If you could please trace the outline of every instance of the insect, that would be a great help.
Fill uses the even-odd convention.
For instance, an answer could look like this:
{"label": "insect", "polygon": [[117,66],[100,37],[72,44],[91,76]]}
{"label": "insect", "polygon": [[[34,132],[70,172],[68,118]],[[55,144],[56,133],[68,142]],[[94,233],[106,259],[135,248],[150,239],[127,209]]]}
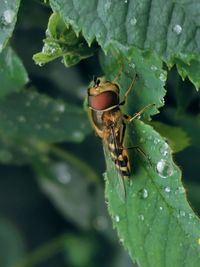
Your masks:
{"label": "insect", "polygon": [[132,82],[129,88],[125,94],[123,101],[120,101],[119,95],[120,91],[119,87],[116,83],[107,81],[102,81],[99,79],[95,78],[94,83],[88,90],[88,103],[91,122],[94,129],[96,133],[103,141],[106,153],[109,153],[111,158],[115,165],[117,169],[119,174],[116,178],[115,185],[122,200],[124,200],[125,196],[125,189],[124,180],[131,176],[131,171],[130,162],[128,154],[128,149],[124,147],[124,139],[126,128],[126,123],[132,121],[141,115],[150,105],[147,106],[133,116],[129,116],[123,113],[120,107],[125,104],[129,93],[135,81],[135,78]]}

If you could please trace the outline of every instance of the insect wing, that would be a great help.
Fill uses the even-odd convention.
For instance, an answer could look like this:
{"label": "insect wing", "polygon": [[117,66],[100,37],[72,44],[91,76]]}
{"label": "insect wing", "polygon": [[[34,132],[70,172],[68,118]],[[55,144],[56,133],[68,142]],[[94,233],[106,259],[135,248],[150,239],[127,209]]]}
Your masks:
{"label": "insect wing", "polygon": [[112,177],[107,173],[108,182],[110,183],[112,188],[116,191],[119,197],[122,202],[125,202],[126,197],[126,193],[124,180],[115,166],[113,161],[112,160],[108,146],[106,142],[105,141],[103,145],[104,151],[104,152],[106,160],[107,168],[108,169],[111,167],[109,166],[113,166],[112,169],[113,176]]}

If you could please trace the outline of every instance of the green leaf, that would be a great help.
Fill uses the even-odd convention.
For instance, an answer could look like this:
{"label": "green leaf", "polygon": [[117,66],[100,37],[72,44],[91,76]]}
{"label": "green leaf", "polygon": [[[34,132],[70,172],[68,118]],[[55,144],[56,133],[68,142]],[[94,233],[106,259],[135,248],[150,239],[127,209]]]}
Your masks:
{"label": "green leaf", "polygon": [[[92,196],[90,193],[90,188],[95,186],[96,175],[89,167],[79,160],[68,153],[64,152],[60,152],[59,149],[54,148],[51,152],[56,154],[64,153],[65,161],[61,161],[55,162],[51,161],[47,162],[39,162],[33,165],[40,185],[45,193],[50,199],[53,203],[61,212],[67,219],[70,219],[82,228],[88,229],[91,225],[94,218],[95,212],[93,211],[94,203],[92,200]],[[86,179],[89,177],[91,179]],[[96,202],[95,206],[97,206]]]}
{"label": "green leaf", "polygon": [[44,45],[41,53],[34,54],[33,58],[36,64],[42,65],[59,57],[63,57],[63,64],[67,67],[77,64],[81,60],[88,57],[92,56],[94,51],[94,46],[89,48],[85,40],[81,34],[77,35],[75,33],[69,24],[65,24],[58,14],[59,13],[53,13],[49,19],[48,27],[46,33],[46,38],[44,41]]}
{"label": "green leaf", "polygon": [[20,91],[28,81],[28,76],[26,71],[22,63],[14,51],[9,47],[8,46],[0,55],[0,78],[1,82],[0,97],[1,98],[13,92]]}
{"label": "green leaf", "polygon": [[[83,5],[81,1],[50,0],[50,4],[54,11],[60,14],[65,23],[70,24],[77,33],[81,31],[86,40],[90,44],[96,39],[104,51],[108,51],[111,45],[119,46],[121,51],[134,46],[143,49],[151,49],[159,54],[164,61],[170,66],[174,64],[176,58],[182,59],[184,63],[188,63],[193,59],[200,61],[200,40],[198,28],[200,24],[200,17],[199,12],[200,4],[198,0],[190,2],[186,0],[178,1],[169,0],[167,3],[163,0],[155,1],[142,0],[128,1],[108,1],[110,0],[94,1],[86,0]],[[195,85],[199,84],[195,80]]]}
{"label": "green leaf", "polygon": [[195,146],[200,147],[200,137],[199,139],[200,133],[200,115],[193,116],[185,113],[179,114],[176,109],[171,108],[167,108],[166,110],[165,108],[165,114],[171,122],[176,124],[177,125],[178,125],[186,132],[189,137],[191,141],[191,144]]}
{"label": "green leaf", "polygon": [[76,106],[69,104],[59,100],[55,100],[45,95],[43,95],[33,91],[24,91],[24,92],[13,94],[0,101],[0,132],[5,136],[12,138],[17,138],[21,140],[29,140],[30,143],[36,144],[35,141],[58,142],[64,141],[79,142],[83,140],[85,136],[90,132],[90,127],[85,112]]}
{"label": "green leaf", "polygon": [[200,227],[199,220],[189,205],[186,198],[185,190],[181,182],[181,171],[172,161],[171,151],[169,147],[165,148],[166,144],[162,139],[160,135],[153,130],[150,126],[146,125],[140,121],[136,121],[129,125],[126,138],[130,140],[133,144],[139,146],[151,160],[152,166],[145,160],[142,155],[133,160],[133,151],[129,153],[131,160],[132,174],[130,178],[125,181],[126,197],[124,204],[120,199],[115,189],[109,181],[118,175],[116,168],[109,158],[107,158],[106,195],[109,205],[109,210],[120,239],[128,250],[132,259],[137,261],[138,265],[144,267],[159,267],[164,265],[180,267],[184,265],[190,267],[198,267],[200,259],[200,248],[199,244],[200,232]]}
{"label": "green leaf", "polygon": [[92,240],[92,238],[88,236],[82,236],[68,235],[66,238],[65,246],[66,256],[65,254],[66,262],[70,262],[70,266],[79,267],[87,267],[91,266],[91,262],[93,259],[96,252],[96,247],[95,240]]}
{"label": "green leaf", "polygon": [[25,248],[23,240],[19,232],[18,231],[11,222],[5,219],[1,218],[0,221],[0,266],[5,267],[9,267],[23,256],[25,252]]}
{"label": "green leaf", "polygon": [[172,149],[173,153],[176,153],[181,151],[182,150],[183,150],[190,145],[190,140],[187,134],[182,128],[178,127],[176,127],[159,122],[155,121],[154,120],[151,124],[157,132],[159,132],[161,136],[168,140],[167,141],[167,142]]}
{"label": "green leaf", "polygon": [[[117,82],[120,86],[121,100],[122,100],[125,93],[131,85],[131,84],[135,79],[131,92],[128,96],[127,102],[124,106],[125,112],[132,116],[134,113],[138,112],[146,106],[155,104],[155,107],[149,107],[143,115],[143,118],[150,119],[150,116],[158,113],[158,108],[164,105],[164,96],[166,92],[164,86],[166,79],[166,73],[162,69],[162,64],[161,60],[157,57],[155,53],[148,52],[142,52],[141,50],[134,48],[128,50],[124,55],[117,50],[113,48],[107,56],[101,55],[100,61],[104,71],[108,80]],[[131,105],[131,109],[127,107]]]}
{"label": "green leaf", "polygon": [[181,77],[184,79],[188,76],[188,77],[193,84],[194,84],[197,89],[200,88],[200,80],[199,76],[200,70],[200,62],[196,60],[192,60],[188,63],[185,63],[180,60],[177,59],[176,61],[177,69]]}
{"label": "green leaf", "polygon": [[0,4],[0,53],[2,50],[6,45],[9,39],[12,35],[15,25],[17,18],[17,13],[19,8],[20,2],[20,0],[9,0],[5,1],[1,1]]}

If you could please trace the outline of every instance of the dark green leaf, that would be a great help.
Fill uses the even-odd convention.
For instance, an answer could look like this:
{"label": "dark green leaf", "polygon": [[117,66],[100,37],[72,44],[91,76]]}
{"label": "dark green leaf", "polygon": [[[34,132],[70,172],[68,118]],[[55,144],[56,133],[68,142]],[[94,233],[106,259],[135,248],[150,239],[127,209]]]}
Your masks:
{"label": "dark green leaf", "polygon": [[28,81],[28,76],[26,71],[22,63],[18,57],[13,50],[9,47],[4,50],[2,54],[0,54],[0,79],[1,83],[0,94],[0,98],[13,92],[21,90]]}
{"label": "dark green leaf", "polygon": [[108,181],[118,174],[114,165],[108,158],[107,161],[107,176],[109,179],[106,184],[106,195],[109,201],[109,210],[113,219],[114,225],[117,229],[120,238],[126,248],[127,248],[132,259],[137,261],[138,265],[144,267],[159,267],[164,265],[180,267],[184,265],[190,267],[198,267],[200,259],[200,249],[199,245],[200,231],[200,226],[198,218],[189,205],[186,199],[185,190],[181,182],[181,173],[179,168],[173,163],[170,150],[160,136],[150,126],[144,125],[141,121],[136,121],[128,127],[127,138],[134,144],[139,146],[151,160],[152,166],[145,159],[142,155],[133,161],[133,152],[130,151],[132,174],[130,178],[125,182],[126,190],[126,198],[124,203],[120,200],[116,191]]}
{"label": "dark green leaf", "polygon": [[176,127],[159,122],[154,121],[150,123],[158,133],[159,132],[163,138],[164,137],[167,141],[167,142],[172,149],[173,152],[175,153],[179,152],[184,149],[190,145],[190,140],[188,136],[185,131],[181,128],[180,127]]}
{"label": "dark green leaf", "polygon": [[[38,181],[44,191],[54,204],[62,213],[67,219],[71,219],[73,221],[78,225],[83,228],[87,228],[91,227],[92,219],[95,213],[93,210],[93,204],[92,197],[90,193],[90,188],[95,186],[96,174],[86,165],[71,155],[65,152],[65,156],[68,162],[50,162],[44,163],[40,162],[35,165],[35,170],[38,177]],[[88,176],[91,179],[87,179]]]}
{"label": "dark green leaf", "polygon": [[[122,51],[133,46],[143,49],[151,49],[160,54],[162,58],[166,61],[168,65],[174,65],[176,57],[180,59],[185,63],[189,64],[193,58],[200,62],[200,38],[199,34],[200,18],[199,12],[200,4],[198,0],[192,2],[187,0],[177,1],[170,0],[168,1],[161,0],[157,1],[142,0],[129,1],[131,0],[120,1],[116,0],[112,1],[106,0],[98,1],[92,1],[88,0],[84,1],[84,6],[81,0],[75,1],[70,0],[66,2],[65,0],[49,0],[54,11],[60,14],[65,23],[70,24],[76,32],[81,32],[90,45],[95,38],[104,51],[108,51],[111,45],[118,46]],[[199,83],[199,76],[197,83],[192,74],[190,78],[197,86]],[[187,75],[191,74],[188,71]]]}
{"label": "dark green leaf", "polygon": [[53,13],[49,20],[48,27],[46,33],[46,39],[44,40],[44,44],[42,52],[38,53],[33,56],[34,61],[38,64],[41,65],[53,60],[59,57],[63,57],[63,61],[64,65],[68,67],[77,64],[81,60],[90,56],[93,55],[94,48],[89,47],[84,39],[81,34],[77,35],[69,25],[70,24],[65,24],[58,14],[59,13]]}
{"label": "dark green leaf", "polygon": [[14,29],[17,18],[17,14],[20,3],[20,0],[4,0],[0,1],[0,53],[2,50],[6,45],[8,41],[11,36]]}
{"label": "dark green leaf", "polygon": [[16,137],[22,140],[28,140],[34,143],[33,140],[39,140],[49,142],[56,142],[65,141],[80,142],[90,131],[90,127],[86,115],[83,110],[77,107],[58,100],[54,100],[51,98],[33,91],[24,91],[24,92],[13,94],[6,98],[0,101],[0,132],[7,137]]}
{"label": "dark green leaf", "polygon": [[0,221],[0,266],[5,267],[9,267],[13,264],[23,256],[25,252],[25,248],[24,243],[20,234],[16,228],[12,225],[10,221],[1,218]]}

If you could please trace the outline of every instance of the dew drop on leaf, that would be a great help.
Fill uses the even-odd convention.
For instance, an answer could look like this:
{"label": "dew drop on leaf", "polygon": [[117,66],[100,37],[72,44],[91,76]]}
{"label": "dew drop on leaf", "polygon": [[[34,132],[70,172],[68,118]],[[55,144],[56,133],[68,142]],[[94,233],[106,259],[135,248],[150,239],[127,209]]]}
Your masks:
{"label": "dew drop on leaf", "polygon": [[166,193],[172,192],[171,191],[170,187],[167,187],[164,189]]}
{"label": "dew drop on leaf", "polygon": [[183,216],[184,217],[186,213],[184,212],[186,211],[180,211],[180,216]]}
{"label": "dew drop on leaf", "polygon": [[165,178],[166,178],[172,175],[173,173],[173,169],[171,164],[167,161],[163,159],[162,159],[159,161],[158,162],[156,166],[157,171],[160,177]]}
{"label": "dew drop on leaf", "polygon": [[130,20],[130,24],[134,26],[135,24],[136,26],[137,20],[135,17]]}
{"label": "dew drop on leaf", "polygon": [[63,184],[67,184],[71,181],[72,177],[66,164],[62,163],[59,163],[54,166],[53,171],[54,172],[56,176],[58,181]]}
{"label": "dew drop on leaf", "polygon": [[144,221],[144,215],[142,214],[140,214],[139,217],[141,221]]}
{"label": "dew drop on leaf", "polygon": [[159,77],[159,79],[163,82],[167,81],[166,80],[166,75],[163,73],[161,73]]}
{"label": "dew drop on leaf", "polygon": [[158,208],[161,210],[163,210],[163,207],[161,206]]}
{"label": "dew drop on leaf", "polygon": [[13,10],[9,9],[4,11],[2,16],[1,17],[1,23],[3,26],[7,26],[12,23],[13,19],[14,19],[15,13]]}
{"label": "dew drop on leaf", "polygon": [[160,152],[163,156],[167,156],[169,152],[168,150],[169,148],[168,144],[166,142],[162,144],[159,150],[160,150]]}
{"label": "dew drop on leaf", "polygon": [[115,221],[118,222],[120,221],[120,218],[117,214],[115,217]]}
{"label": "dew drop on leaf", "polygon": [[147,189],[143,188],[145,189],[143,189],[139,192],[141,197],[141,198],[146,199],[148,197],[148,193]]}
{"label": "dew drop on leaf", "polygon": [[128,0],[124,0],[124,3],[127,4],[128,2]]}
{"label": "dew drop on leaf", "polygon": [[178,24],[177,24],[173,27],[173,31],[178,35],[181,34],[182,30],[182,27]]}
{"label": "dew drop on leaf", "polygon": [[56,105],[55,108],[56,111],[62,113],[65,111],[65,104],[61,103],[60,103]]}
{"label": "dew drop on leaf", "polygon": [[154,65],[152,65],[151,68],[152,71],[156,71],[158,68]]}

